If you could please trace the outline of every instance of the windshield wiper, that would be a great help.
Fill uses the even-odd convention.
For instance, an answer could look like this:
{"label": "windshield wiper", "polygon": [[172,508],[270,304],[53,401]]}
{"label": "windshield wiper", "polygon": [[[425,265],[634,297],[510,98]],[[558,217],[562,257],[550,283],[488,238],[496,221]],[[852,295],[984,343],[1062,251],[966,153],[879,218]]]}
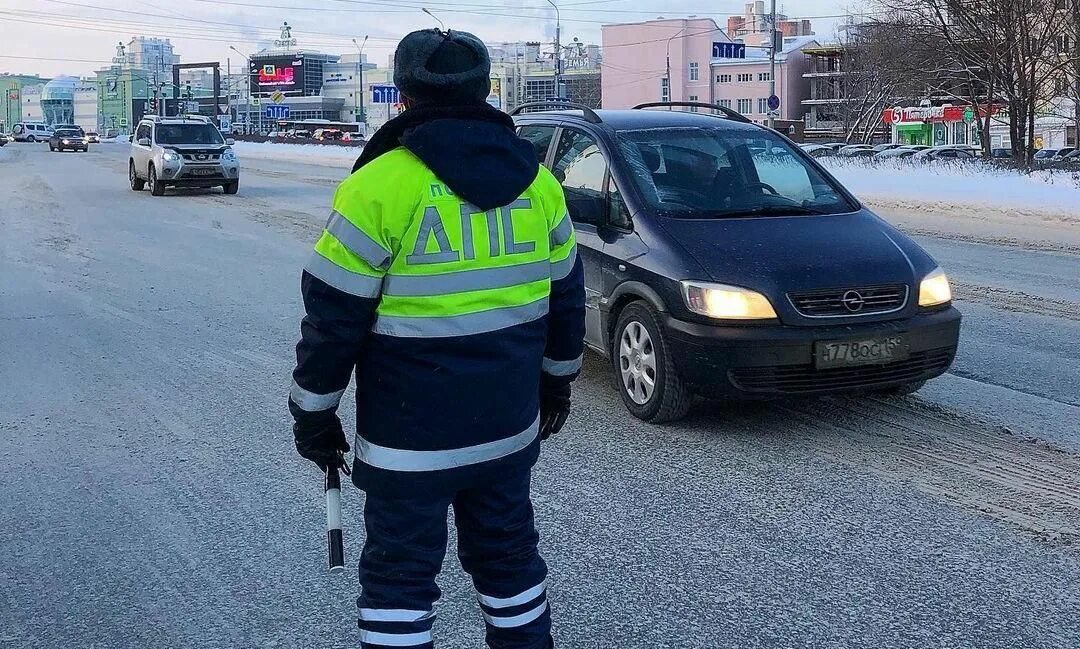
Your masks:
{"label": "windshield wiper", "polygon": [[807,215],[822,215],[830,213],[820,209],[797,205],[767,205],[739,210],[720,212],[715,213],[716,217],[729,218],[751,216],[784,216]]}

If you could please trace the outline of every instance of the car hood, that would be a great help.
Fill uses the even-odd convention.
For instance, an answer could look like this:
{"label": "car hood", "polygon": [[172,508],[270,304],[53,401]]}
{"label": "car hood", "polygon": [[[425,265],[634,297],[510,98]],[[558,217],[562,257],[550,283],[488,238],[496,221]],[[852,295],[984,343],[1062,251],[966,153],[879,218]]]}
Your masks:
{"label": "car hood", "polygon": [[698,262],[707,276],[700,279],[750,288],[774,296],[796,291],[905,282],[910,286],[935,266],[933,260],[916,244],[867,209],[848,214],[781,217],[758,217],[698,220],[662,219],[661,227]]}

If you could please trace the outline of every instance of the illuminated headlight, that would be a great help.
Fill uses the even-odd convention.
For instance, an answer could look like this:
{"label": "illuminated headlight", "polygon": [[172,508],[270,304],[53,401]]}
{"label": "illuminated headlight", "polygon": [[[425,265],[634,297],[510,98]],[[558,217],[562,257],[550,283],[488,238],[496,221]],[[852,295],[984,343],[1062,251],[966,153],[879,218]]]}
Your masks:
{"label": "illuminated headlight", "polygon": [[936,306],[950,302],[952,298],[951,293],[951,289],[947,277],[940,267],[935,269],[931,272],[921,281],[919,291],[919,306],[924,307],[929,307]]}
{"label": "illuminated headlight", "polygon": [[64,139],[63,138],[62,143],[66,145],[71,143],[69,139]]}
{"label": "illuminated headlight", "polygon": [[230,148],[226,148],[221,155],[221,159],[227,161],[233,162],[237,160],[234,150]]}
{"label": "illuminated headlight", "polygon": [[166,161],[177,161],[181,159],[180,155],[174,152],[167,151],[163,153],[163,159]]}
{"label": "illuminated headlight", "polygon": [[682,281],[684,298],[689,309],[694,312],[711,318],[741,320],[775,319],[777,316],[768,299],[760,293],[740,287],[718,284],[713,284],[690,281]]}

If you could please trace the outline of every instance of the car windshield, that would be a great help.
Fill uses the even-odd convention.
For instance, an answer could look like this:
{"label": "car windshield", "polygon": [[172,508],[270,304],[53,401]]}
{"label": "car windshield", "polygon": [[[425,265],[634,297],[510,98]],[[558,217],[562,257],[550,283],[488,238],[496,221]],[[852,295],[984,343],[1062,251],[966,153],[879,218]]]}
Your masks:
{"label": "car windshield", "polygon": [[61,137],[80,137],[84,134],[80,130],[70,129],[62,129],[55,132],[56,136]]}
{"label": "car windshield", "polygon": [[1053,156],[1056,152],[1056,150],[1044,149],[1038,151],[1034,154],[1034,158],[1048,158]]}
{"label": "car windshield", "polygon": [[757,130],[751,131],[705,127],[665,128],[626,130],[618,132],[618,143],[632,171],[631,175],[649,205],[661,215],[673,218],[715,218],[783,214],[836,214],[854,211],[855,207],[833,183],[803,159],[789,142],[767,131]]}
{"label": "car windshield", "polygon": [[207,124],[159,124],[157,128],[157,142],[161,144],[198,144],[217,145],[225,143],[219,131],[214,126]]}

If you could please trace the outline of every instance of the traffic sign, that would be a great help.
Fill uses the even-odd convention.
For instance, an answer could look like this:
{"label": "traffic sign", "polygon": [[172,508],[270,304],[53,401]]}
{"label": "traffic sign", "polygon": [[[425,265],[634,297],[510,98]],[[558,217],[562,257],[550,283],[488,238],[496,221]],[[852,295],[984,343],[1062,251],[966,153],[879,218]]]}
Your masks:
{"label": "traffic sign", "polygon": [[771,95],[767,100],[767,106],[770,111],[776,111],[780,106],[780,98],[775,95]]}
{"label": "traffic sign", "polygon": [[273,103],[280,104],[283,100],[285,96],[281,91],[277,90],[271,93],[270,98]]}
{"label": "traffic sign", "polygon": [[255,97],[251,99],[251,105],[256,106],[260,106],[261,104],[261,99],[257,97]]}
{"label": "traffic sign", "polygon": [[372,104],[396,104],[400,102],[399,93],[397,86],[385,85],[374,85],[372,88]]}
{"label": "traffic sign", "polygon": [[725,42],[712,42],[712,58],[746,59],[746,45],[741,43]]}
{"label": "traffic sign", "polygon": [[124,127],[128,126],[128,121],[126,117],[121,117],[119,120],[119,126]]}
{"label": "traffic sign", "polygon": [[264,116],[270,119],[288,119],[290,116],[290,107],[286,105],[272,104],[274,105],[268,105],[264,107]]}

